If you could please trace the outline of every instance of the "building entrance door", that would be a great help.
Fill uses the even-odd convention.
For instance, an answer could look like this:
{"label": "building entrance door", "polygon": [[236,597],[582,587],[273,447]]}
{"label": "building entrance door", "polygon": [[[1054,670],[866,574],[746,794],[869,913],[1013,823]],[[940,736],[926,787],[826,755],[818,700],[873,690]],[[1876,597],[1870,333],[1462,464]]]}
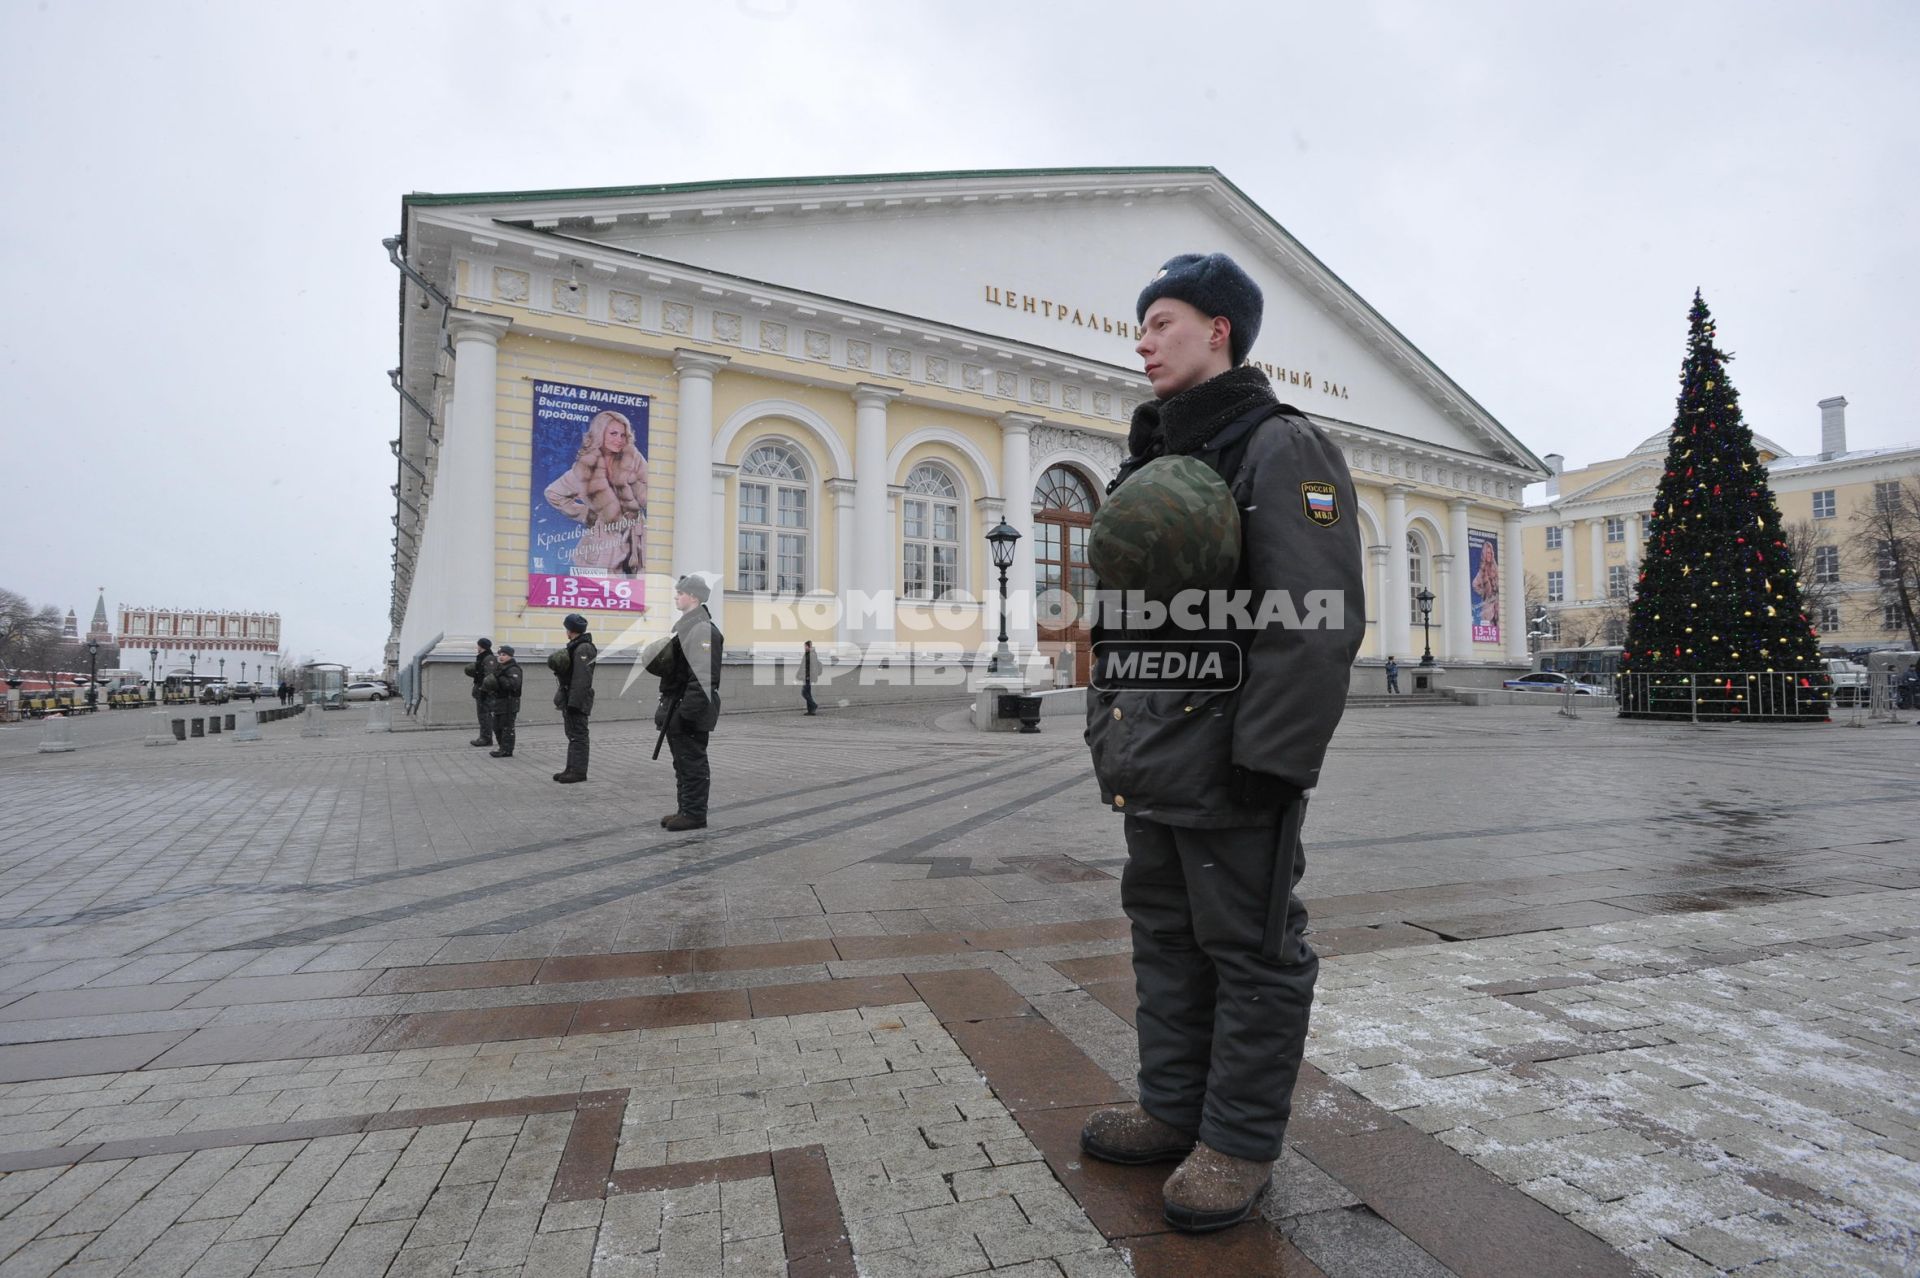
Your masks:
{"label": "building entrance door", "polygon": [[1038,509],[1034,517],[1036,590],[1038,594],[1037,635],[1042,650],[1056,653],[1057,669],[1071,672],[1074,686],[1086,686],[1091,671],[1091,643],[1085,608],[1093,580],[1087,557],[1087,539],[1097,503],[1094,486],[1078,471],[1064,465],[1053,465],[1042,475],[1032,498]]}

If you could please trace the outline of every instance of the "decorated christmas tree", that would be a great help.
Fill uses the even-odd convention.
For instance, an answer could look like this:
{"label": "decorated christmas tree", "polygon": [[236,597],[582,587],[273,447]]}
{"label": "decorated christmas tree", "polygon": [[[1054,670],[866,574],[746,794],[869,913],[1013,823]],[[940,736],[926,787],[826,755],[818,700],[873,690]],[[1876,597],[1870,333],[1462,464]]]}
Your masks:
{"label": "decorated christmas tree", "polygon": [[1638,718],[1825,720],[1831,690],[1819,653],[1817,632],[1808,619],[1772,490],[1725,368],[1732,356],[1714,346],[1715,324],[1699,292],[1695,292],[1676,415],[1631,610],[1621,669],[1621,715]]}

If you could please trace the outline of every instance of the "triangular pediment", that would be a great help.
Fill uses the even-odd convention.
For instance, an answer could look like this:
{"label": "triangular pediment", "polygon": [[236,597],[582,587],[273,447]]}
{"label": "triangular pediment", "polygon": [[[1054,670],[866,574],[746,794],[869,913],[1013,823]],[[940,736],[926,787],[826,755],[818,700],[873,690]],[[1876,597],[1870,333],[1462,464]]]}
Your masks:
{"label": "triangular pediment", "polygon": [[1641,461],[1594,480],[1577,489],[1563,493],[1561,501],[1602,501],[1610,498],[1651,493],[1656,489],[1664,464],[1663,459]]}
{"label": "triangular pediment", "polygon": [[1522,444],[1272,219],[1211,168],[905,175],[463,197],[412,197],[561,239],[801,290],[1125,369],[1137,368],[1132,331],[1135,297],[1163,260],[1182,251],[1227,251],[1253,275],[1266,295],[1265,319],[1249,358],[1273,375],[1282,398],[1311,413],[1546,472]]}

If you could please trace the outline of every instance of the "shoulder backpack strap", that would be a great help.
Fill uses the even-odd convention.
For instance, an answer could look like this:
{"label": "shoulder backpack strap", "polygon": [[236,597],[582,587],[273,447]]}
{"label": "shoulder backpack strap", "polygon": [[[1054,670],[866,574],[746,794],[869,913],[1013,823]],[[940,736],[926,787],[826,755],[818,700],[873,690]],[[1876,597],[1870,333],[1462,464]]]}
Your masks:
{"label": "shoulder backpack strap", "polygon": [[1209,441],[1208,447],[1194,454],[1215,468],[1230,489],[1243,463],[1253,437],[1259,426],[1272,419],[1284,416],[1301,417],[1300,411],[1290,405],[1282,404],[1260,407],[1225,427]]}

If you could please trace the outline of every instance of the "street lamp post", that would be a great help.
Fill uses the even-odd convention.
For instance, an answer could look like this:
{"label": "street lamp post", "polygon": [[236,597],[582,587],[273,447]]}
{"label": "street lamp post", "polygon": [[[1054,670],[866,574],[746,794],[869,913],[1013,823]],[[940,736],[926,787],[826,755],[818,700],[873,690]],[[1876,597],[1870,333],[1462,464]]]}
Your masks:
{"label": "street lamp post", "polygon": [[98,701],[97,686],[97,666],[98,642],[90,640],[87,645],[89,657],[89,684],[86,701],[90,710],[97,710]]}
{"label": "street lamp post", "polygon": [[1007,576],[1015,556],[1015,545],[1022,535],[1004,520],[985,535],[989,542],[992,561],[998,571],[1000,600],[998,646],[988,668],[988,675],[1005,675],[1013,672],[1014,658],[1009,646],[1007,624],[1008,602]]}
{"label": "street lamp post", "polygon": [[197,683],[197,650],[189,654],[190,677],[189,682],[190,696],[196,703],[199,698],[199,691]]}
{"label": "street lamp post", "polygon": [[224,683],[224,672],[225,658],[223,656],[219,658],[219,669],[221,682]]}
{"label": "street lamp post", "polygon": [[1432,667],[1434,663],[1430,645],[1430,617],[1435,597],[1431,591],[1423,587],[1416,598],[1423,622],[1423,656],[1419,664],[1423,667]]}
{"label": "street lamp post", "polygon": [[159,651],[156,645],[149,649],[150,661],[149,704],[155,704],[158,698],[157,679],[157,663]]}

